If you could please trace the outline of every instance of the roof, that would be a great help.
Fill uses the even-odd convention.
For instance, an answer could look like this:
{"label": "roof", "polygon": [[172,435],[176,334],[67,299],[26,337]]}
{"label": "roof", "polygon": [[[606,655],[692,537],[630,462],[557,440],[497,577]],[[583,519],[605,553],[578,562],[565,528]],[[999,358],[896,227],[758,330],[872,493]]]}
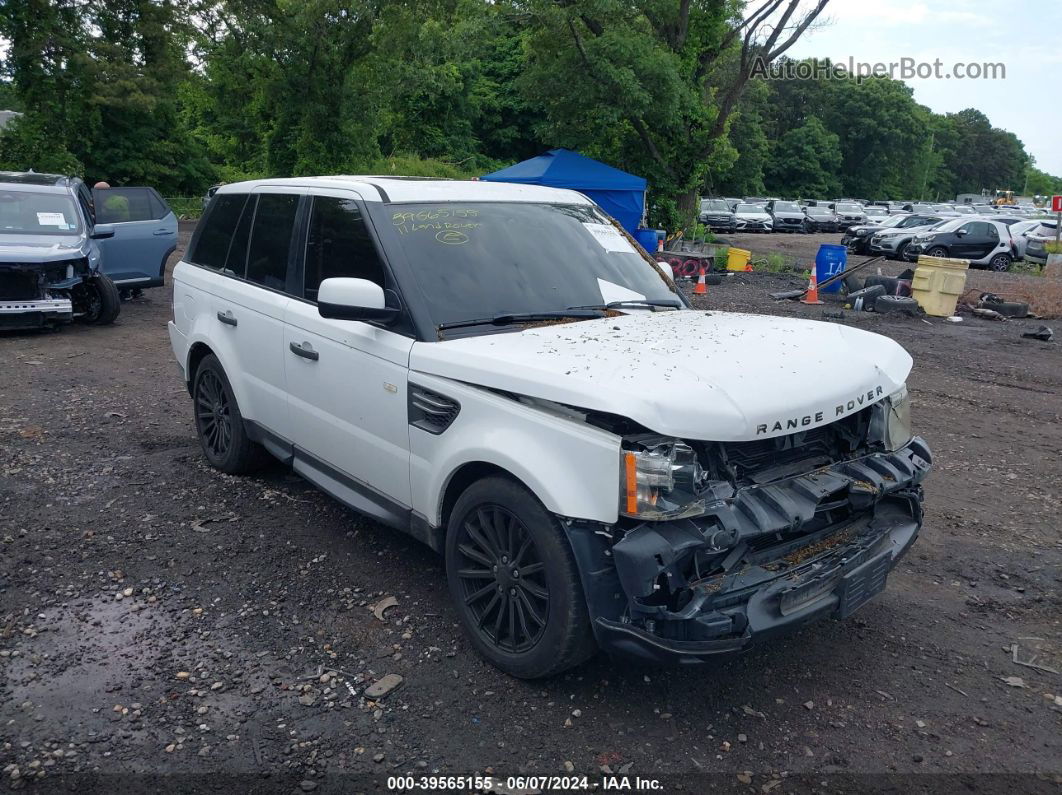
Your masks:
{"label": "roof", "polygon": [[8,181],[0,175],[0,190],[7,192],[22,192],[68,194],[71,192],[71,188],[64,184],[58,185],[54,183],[30,183],[15,181]]}
{"label": "roof", "polygon": [[227,184],[218,189],[217,194],[245,192],[257,188],[273,187],[346,189],[356,191],[366,201],[391,203],[411,202],[496,201],[577,204],[589,204],[590,200],[574,191],[528,185],[518,185],[470,180],[443,180],[388,176],[382,177],[367,175],[330,175],[256,180]]}
{"label": "roof", "polygon": [[643,178],[625,172],[567,149],[553,149],[541,155],[484,176],[482,180],[518,183],[532,183],[554,187],[571,188],[579,190],[629,190],[643,192],[647,189],[647,181]]}
{"label": "roof", "polygon": [[70,184],[70,178],[64,175],[47,173],[30,172],[0,171],[0,182],[7,183],[17,183],[30,185],[53,186],[65,186]]}

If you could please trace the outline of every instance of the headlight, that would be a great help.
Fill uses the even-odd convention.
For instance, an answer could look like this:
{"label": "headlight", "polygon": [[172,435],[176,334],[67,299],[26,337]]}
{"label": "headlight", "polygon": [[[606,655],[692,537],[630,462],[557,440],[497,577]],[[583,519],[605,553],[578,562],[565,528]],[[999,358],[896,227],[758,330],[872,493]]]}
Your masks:
{"label": "headlight", "polygon": [[910,412],[910,397],[906,386],[890,395],[886,403],[886,416],[885,439],[886,448],[890,451],[895,451],[906,445],[913,436],[912,432]]}
{"label": "headlight", "polygon": [[675,519],[699,515],[705,511],[705,500],[696,494],[704,483],[705,475],[693,449],[680,440],[654,437],[627,441],[621,455],[620,512],[624,516],[653,521]]}

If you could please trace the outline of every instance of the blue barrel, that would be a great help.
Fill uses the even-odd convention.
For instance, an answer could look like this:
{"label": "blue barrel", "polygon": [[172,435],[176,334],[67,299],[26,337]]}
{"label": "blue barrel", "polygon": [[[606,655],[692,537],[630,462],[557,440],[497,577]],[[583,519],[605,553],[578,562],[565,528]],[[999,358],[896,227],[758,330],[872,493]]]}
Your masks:
{"label": "blue barrel", "polygon": [[640,245],[649,253],[656,253],[658,237],[656,229],[637,229],[634,236]]}
{"label": "blue barrel", "polygon": [[821,287],[822,283],[827,279],[841,272],[846,268],[847,260],[847,246],[834,244],[821,244],[816,257],[816,277],[820,292],[832,293],[837,292],[841,289],[843,279],[825,287]]}

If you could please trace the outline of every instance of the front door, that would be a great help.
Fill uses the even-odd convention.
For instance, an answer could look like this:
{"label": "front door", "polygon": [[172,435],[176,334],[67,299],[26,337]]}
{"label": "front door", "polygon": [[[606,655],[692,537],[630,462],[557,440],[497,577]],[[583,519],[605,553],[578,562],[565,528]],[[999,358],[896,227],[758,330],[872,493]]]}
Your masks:
{"label": "front door", "polygon": [[114,224],[115,233],[113,237],[99,240],[102,257],[102,270],[121,288],[163,286],[165,261],[177,246],[177,217],[154,189],[143,187],[98,189],[93,191],[96,224]]}
{"label": "front door", "polygon": [[300,296],[298,287],[286,310],[284,357],[297,471],[365,511],[385,519],[390,517],[373,508],[407,509],[410,505],[408,419],[406,406],[409,353],[414,339],[398,330],[364,322],[321,318],[315,302],[320,281],[330,277],[366,278],[390,290],[394,288],[374,244],[356,194],[349,191],[316,191],[310,200]]}

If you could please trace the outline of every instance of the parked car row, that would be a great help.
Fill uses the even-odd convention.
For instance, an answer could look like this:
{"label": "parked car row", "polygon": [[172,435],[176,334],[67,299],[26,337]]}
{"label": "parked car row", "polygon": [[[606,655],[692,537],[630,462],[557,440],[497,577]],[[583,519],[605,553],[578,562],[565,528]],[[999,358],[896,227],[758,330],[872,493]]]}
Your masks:
{"label": "parked car row", "polygon": [[1028,220],[1007,216],[964,216],[942,217],[938,215],[892,215],[886,222],[879,225],[851,227],[840,241],[854,253],[885,256],[891,259],[913,261],[922,255],[968,259],[972,267],[981,267],[999,271],[1007,271],[1013,262],[1023,260],[1042,265],[1046,263],[1046,242],[1054,238],[1058,222],[1046,220]]}
{"label": "parked car row", "polygon": [[930,216],[938,219],[988,217],[1010,224],[1020,221],[1030,221],[1045,216],[1045,210],[1029,206],[998,206],[986,204],[972,204],[890,201],[869,201],[861,199],[843,198],[831,200],[805,199],[793,201],[774,198],[748,197],[742,198],[704,198],[700,202],[699,221],[713,231],[732,233],[738,231],[781,231],[805,233],[843,231],[856,227],[883,225],[896,216]]}
{"label": "parked car row", "polygon": [[863,223],[873,219],[885,220],[888,216],[884,208],[875,208],[870,212],[859,203],[848,201],[826,202],[800,202],[777,199],[763,199],[752,197],[746,200],[717,198],[701,199],[698,221],[714,231],[731,232],[767,232],[778,231],[806,233],[843,230],[855,224]]}

